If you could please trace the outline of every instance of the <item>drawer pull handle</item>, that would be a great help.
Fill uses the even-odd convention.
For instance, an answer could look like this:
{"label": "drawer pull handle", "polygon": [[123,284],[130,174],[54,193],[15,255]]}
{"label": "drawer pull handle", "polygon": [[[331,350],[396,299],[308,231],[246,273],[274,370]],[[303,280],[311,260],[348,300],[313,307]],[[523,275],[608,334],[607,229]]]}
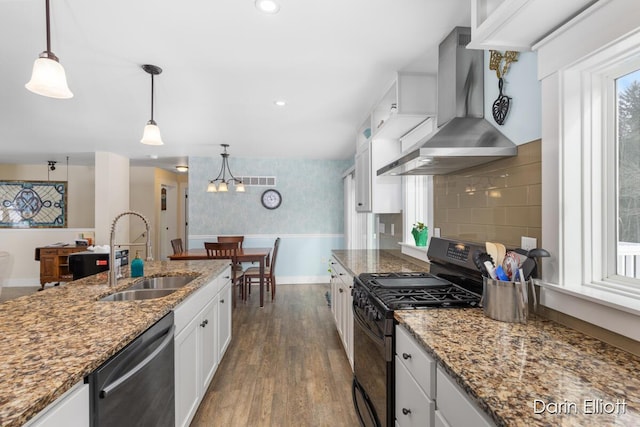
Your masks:
{"label": "drawer pull handle", "polygon": [[412,354],[402,353],[403,360],[404,359],[406,360],[411,359],[412,356],[410,355]]}
{"label": "drawer pull handle", "polygon": [[206,319],[199,325],[204,328],[208,323],[208,320]]}
{"label": "drawer pull handle", "polygon": [[408,415],[411,414],[411,410],[410,410],[406,408],[402,408],[402,412],[404,415]]}

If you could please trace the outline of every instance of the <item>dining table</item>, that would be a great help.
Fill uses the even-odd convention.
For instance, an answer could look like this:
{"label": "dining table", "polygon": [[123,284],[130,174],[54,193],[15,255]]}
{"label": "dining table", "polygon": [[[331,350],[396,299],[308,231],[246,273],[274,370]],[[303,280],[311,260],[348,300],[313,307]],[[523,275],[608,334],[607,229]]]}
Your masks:
{"label": "dining table", "polygon": [[[264,307],[264,281],[265,267],[272,248],[239,248],[236,254],[236,259],[238,263],[247,262],[259,262],[260,282],[260,307]],[[187,249],[186,251],[167,256],[171,260],[204,260],[209,259],[206,249],[203,248]]]}

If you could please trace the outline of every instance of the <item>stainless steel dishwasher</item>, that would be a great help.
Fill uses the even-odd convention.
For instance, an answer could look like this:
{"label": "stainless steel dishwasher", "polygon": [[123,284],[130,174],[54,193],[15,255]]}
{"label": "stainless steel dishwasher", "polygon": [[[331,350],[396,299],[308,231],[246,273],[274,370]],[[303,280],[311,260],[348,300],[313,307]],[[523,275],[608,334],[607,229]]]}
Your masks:
{"label": "stainless steel dishwasher", "polygon": [[90,394],[91,398],[90,413],[92,427],[118,426],[145,426],[154,427],[175,425],[174,351],[174,312],[170,312],[87,377],[90,385]]}

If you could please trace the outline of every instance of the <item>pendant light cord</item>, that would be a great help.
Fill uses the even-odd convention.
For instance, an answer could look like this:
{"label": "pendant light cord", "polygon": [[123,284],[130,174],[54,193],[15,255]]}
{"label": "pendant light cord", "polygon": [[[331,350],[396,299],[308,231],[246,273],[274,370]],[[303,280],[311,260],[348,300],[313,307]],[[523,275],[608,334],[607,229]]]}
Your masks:
{"label": "pendant light cord", "polygon": [[154,75],[155,74],[151,73],[151,121],[154,122]]}
{"label": "pendant light cord", "polygon": [[46,0],[46,41],[47,45],[46,50],[47,48],[47,53],[51,53],[50,29],[50,11],[49,0]]}

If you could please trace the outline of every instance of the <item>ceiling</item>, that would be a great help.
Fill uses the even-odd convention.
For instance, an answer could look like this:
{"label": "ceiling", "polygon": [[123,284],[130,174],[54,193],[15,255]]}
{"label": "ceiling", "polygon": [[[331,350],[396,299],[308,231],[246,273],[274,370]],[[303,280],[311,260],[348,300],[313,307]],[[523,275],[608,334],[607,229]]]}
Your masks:
{"label": "ceiling", "polygon": [[[320,159],[347,159],[355,152],[355,131],[391,82],[397,70],[437,72],[437,45],[455,25],[470,25],[470,0],[280,0],[281,8],[277,15],[267,15],[254,8],[254,0],[193,0],[185,2],[161,0],[114,0],[99,2],[80,0],[51,0],[51,50],[60,58],[74,97],[66,101],[34,95],[23,87],[30,77],[33,62],[46,47],[45,0],[0,0],[0,163],[39,164],[51,160],[73,164],[93,164],[94,151],[112,152],[131,158],[131,164],[172,168],[192,156],[219,157],[221,143],[230,144],[230,156]],[[156,64],[164,70],[155,80],[155,117],[166,145],[157,147],[140,144],[143,129],[151,114],[151,77],[140,68],[142,64]],[[274,106],[275,99],[286,99],[286,107]]]}

